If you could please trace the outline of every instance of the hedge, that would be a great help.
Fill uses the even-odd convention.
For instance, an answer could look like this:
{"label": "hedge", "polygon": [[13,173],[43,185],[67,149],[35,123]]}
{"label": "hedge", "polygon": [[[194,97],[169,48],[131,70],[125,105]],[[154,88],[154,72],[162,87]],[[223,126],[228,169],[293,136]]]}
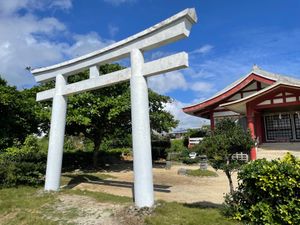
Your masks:
{"label": "hedge", "polygon": [[239,185],[237,190],[231,195],[227,195],[224,206],[225,206],[225,214],[246,224],[271,225],[300,224],[300,161],[288,153],[283,160],[278,160],[268,161],[264,159],[254,161],[242,167],[241,171],[238,174]]}

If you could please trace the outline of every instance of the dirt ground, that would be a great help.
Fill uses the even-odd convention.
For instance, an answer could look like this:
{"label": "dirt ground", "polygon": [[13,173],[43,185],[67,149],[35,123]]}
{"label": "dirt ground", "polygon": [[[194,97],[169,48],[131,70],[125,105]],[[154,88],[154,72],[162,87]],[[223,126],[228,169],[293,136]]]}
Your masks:
{"label": "dirt ground", "polygon": [[[155,200],[163,200],[171,202],[173,201],[191,203],[200,202],[210,204],[221,204],[224,199],[224,194],[229,193],[229,187],[227,178],[222,171],[217,171],[218,177],[195,177],[176,174],[180,168],[193,169],[198,169],[200,166],[178,165],[172,165],[170,170],[165,169],[165,165],[154,165],[153,172],[155,196]],[[117,169],[112,169],[111,171],[106,173],[116,178],[113,179],[108,179],[101,181],[93,181],[80,184],[73,188],[84,190],[99,191],[116,195],[132,197],[133,195],[133,175],[132,166]],[[300,150],[296,151],[296,149],[300,149],[300,144],[295,147],[295,143],[289,147],[286,143],[280,148],[286,147],[287,150],[276,150],[273,145],[264,145],[264,148],[260,148],[257,153],[257,158],[266,158],[269,160],[277,158],[282,158],[286,152],[290,152],[297,157],[300,157]],[[237,174],[233,173],[233,181],[235,188],[237,185]],[[208,170],[214,171],[213,167]],[[291,150],[291,146],[296,148]]]}
{"label": "dirt ground", "polygon": [[[95,200],[91,198],[86,196],[70,195],[60,195],[58,201],[53,205],[43,206],[49,210],[44,218],[59,222],[59,224],[65,224],[69,223],[81,225],[85,225],[108,224],[115,225],[120,224],[113,215],[121,209],[122,206],[108,203],[100,203]],[[77,206],[80,205],[80,207]]]}
{"label": "dirt ground", "polygon": [[[229,188],[227,179],[225,175],[222,171],[217,171],[218,177],[196,177],[181,175],[177,174],[178,169],[182,168],[191,169],[198,169],[200,166],[176,165],[172,165],[172,168],[168,170],[163,167],[153,168],[154,182],[155,200],[173,201],[190,203],[199,202],[210,204],[222,204],[224,194],[229,192]],[[122,171],[112,172],[106,173],[115,177],[114,179],[108,179],[101,181],[94,181],[86,183],[82,183],[73,188],[84,190],[99,191],[116,195],[132,197],[133,174],[132,170],[124,170]],[[234,174],[233,178],[235,186],[237,183],[236,178],[236,174]],[[209,170],[213,170],[211,167]]]}
{"label": "dirt ground", "polygon": [[149,213],[145,214],[145,212],[136,211],[134,207],[127,204],[102,203],[88,196],[77,195],[71,194],[60,194],[55,204],[48,204],[43,206],[44,210],[44,218],[51,221],[55,221],[61,225],[67,224],[86,225],[139,225],[143,224],[144,219]]}

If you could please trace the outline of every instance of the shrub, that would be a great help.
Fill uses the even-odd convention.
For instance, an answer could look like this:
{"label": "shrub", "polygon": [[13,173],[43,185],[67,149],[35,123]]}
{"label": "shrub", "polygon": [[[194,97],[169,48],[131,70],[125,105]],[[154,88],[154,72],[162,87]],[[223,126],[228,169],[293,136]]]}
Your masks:
{"label": "shrub", "polygon": [[[65,152],[63,156],[63,158],[62,167],[63,171],[67,171],[77,169],[93,169],[93,152],[75,151],[71,152]],[[97,157],[98,157],[97,160],[100,167],[105,165],[106,164],[113,164],[118,163],[122,160],[121,159],[122,152],[118,150],[114,149],[115,150],[107,151],[100,151]]]}
{"label": "shrub", "polygon": [[278,160],[268,161],[264,159],[254,161],[249,164],[243,166],[241,170],[238,174],[239,185],[237,190],[233,193],[226,196],[224,206],[224,213],[233,218],[244,222],[248,224],[280,225],[289,224],[300,224],[300,162],[296,160],[294,156],[288,155],[282,160]]}
{"label": "shrub", "polygon": [[187,170],[187,175],[191,176],[206,177],[216,177],[219,175],[216,172],[208,170],[197,169],[195,170]]}
{"label": "shrub", "polygon": [[168,154],[167,160],[177,161],[181,161],[187,158],[189,158],[189,153],[188,149],[184,146],[183,141],[182,139],[174,139],[176,140],[171,140],[171,146],[167,149],[165,150],[169,153]]}
{"label": "shrub", "polygon": [[0,155],[0,187],[9,187],[21,185],[37,185],[43,183],[44,174],[45,170],[46,162],[46,154],[39,151],[38,146],[37,139],[33,136],[28,136],[25,141],[23,146],[21,148],[13,147],[6,149],[6,151]]}
{"label": "shrub", "polygon": [[169,161],[180,161],[182,157],[181,158],[181,153],[179,152],[169,152],[168,151],[166,160]]}
{"label": "shrub", "polygon": [[186,150],[186,148],[183,144],[183,140],[181,139],[173,139],[175,140],[171,140],[169,148],[168,147],[167,152],[181,152],[185,150]]}
{"label": "shrub", "polygon": [[197,158],[193,159],[188,157],[184,158],[183,157],[182,162],[185,164],[194,164],[199,162],[199,159]]}
{"label": "shrub", "polygon": [[164,139],[166,140],[154,140],[151,142],[152,150],[152,159],[155,160],[159,159],[161,158],[166,159],[167,155],[166,149],[170,148],[171,144],[169,139]]}
{"label": "shrub", "polygon": [[132,153],[132,149],[130,148],[112,148],[114,149],[110,149],[106,152],[111,153],[113,153],[121,155],[124,154],[130,154]]}

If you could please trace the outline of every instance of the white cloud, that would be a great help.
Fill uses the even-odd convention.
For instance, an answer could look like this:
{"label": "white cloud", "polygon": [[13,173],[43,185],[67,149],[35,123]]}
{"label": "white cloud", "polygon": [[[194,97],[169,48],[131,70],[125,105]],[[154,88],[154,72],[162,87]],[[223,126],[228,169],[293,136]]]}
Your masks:
{"label": "white cloud", "polygon": [[83,35],[74,35],[73,38],[75,42],[72,46],[69,46],[66,50],[62,51],[67,54],[68,57],[76,57],[87,53],[95,50],[100,49],[108,45],[113,43],[113,41],[111,40],[106,40],[101,38],[98,34],[94,32],[90,32],[90,33]]}
{"label": "white cloud", "polygon": [[182,108],[186,106],[190,105],[194,103],[194,101],[191,103],[185,103],[175,100],[172,101],[174,102],[166,104],[165,109],[167,111],[174,115],[175,119],[179,120],[180,121],[178,125],[175,129],[175,130],[179,130],[191,128],[195,128],[200,127],[206,124],[209,124],[209,121],[205,119],[193,116],[191,116],[183,112]]}
{"label": "white cloud", "polygon": [[72,6],[72,0],[1,0],[0,3],[0,15],[9,15],[17,13],[19,10],[24,9],[28,11],[33,11],[37,9],[42,10],[49,8],[66,9],[70,9]]}
{"label": "white cloud", "polygon": [[219,88],[225,87],[227,85],[245,75],[250,71],[253,64],[258,64],[261,68],[272,72],[295,75],[300,75],[300,70],[299,66],[300,58],[298,53],[300,49],[298,42],[300,38],[300,29],[295,29],[283,32],[279,30],[260,28],[262,29],[246,30],[231,34],[227,34],[231,39],[235,40],[237,44],[222,52],[217,55],[201,61],[197,59],[193,65],[193,71],[187,71],[194,79],[203,78],[215,79]]}
{"label": "white cloud", "polygon": [[166,74],[161,75],[148,78],[149,87],[153,90],[161,94],[165,94],[170,91],[179,89],[184,90],[186,90],[188,87],[187,81],[185,79],[182,73],[178,71],[174,71]]}
{"label": "white cloud", "polygon": [[125,3],[133,3],[137,1],[138,0],[102,0],[105,2],[113,5],[114,6],[118,6]]}
{"label": "white cloud", "polygon": [[[157,50],[152,51],[154,52],[149,51],[151,52],[146,52],[146,59],[153,60],[159,59],[163,57],[169,56],[175,53],[163,51]],[[150,53],[150,57],[149,55]]]}
{"label": "white cloud", "polygon": [[28,0],[11,0],[7,1],[4,0],[0,1],[0,15],[4,15],[11,14],[28,5],[30,1]]}
{"label": "white cloud", "polygon": [[204,45],[201,47],[197,49],[192,51],[191,53],[194,54],[206,54],[210,52],[211,52],[214,47],[214,46],[207,44],[205,45]]}
{"label": "white cloud", "polygon": [[[203,76],[199,76],[199,71],[195,71],[202,68],[196,68],[200,64],[196,64],[195,63],[196,67],[193,66],[181,71],[176,71],[161,75],[153,77],[148,78],[149,83],[149,87],[153,90],[161,94],[165,94],[171,91],[178,90],[191,90],[197,92],[196,95],[199,96],[200,94],[207,93],[205,94],[215,91],[214,84],[205,80],[205,79],[209,77]],[[146,61],[155,60],[164,57],[174,54],[175,53],[163,51],[154,51],[149,53],[145,55]],[[200,82],[199,78],[202,78]]]}
{"label": "white cloud", "polygon": [[58,32],[64,32],[66,26],[54,18],[47,18],[39,19],[32,15],[28,14],[24,16],[12,16],[2,17],[0,21],[0,43],[2,43],[0,46],[0,74],[12,84],[17,85],[25,85],[33,82],[32,78],[28,73],[25,77],[25,67],[33,64],[38,65],[55,62],[63,58],[61,51],[63,46],[60,44],[52,43],[46,39],[40,38],[43,36],[53,35]]}
{"label": "white cloud", "polygon": [[55,7],[63,9],[68,9],[72,8],[72,0],[52,0],[51,5],[49,6],[54,7]]}
{"label": "white cloud", "polygon": [[191,83],[190,87],[193,91],[202,92],[211,92],[213,88],[213,84],[211,83],[198,81],[198,82]]}
{"label": "white cloud", "polygon": [[108,27],[109,34],[112,38],[113,37],[119,32],[119,27],[116,26],[112,24],[109,24]]}
{"label": "white cloud", "polygon": [[[28,66],[36,67],[50,65],[81,54],[101,48],[113,42],[110,40],[104,40],[97,34],[93,32],[86,34],[71,34],[65,24],[53,17],[37,17],[33,11],[28,10],[32,3],[37,3],[36,8],[40,2],[44,4],[50,1],[41,1],[25,0],[23,1],[11,0],[9,1],[0,1],[0,74],[11,84],[19,87],[30,86],[35,83],[31,74],[24,68]],[[72,7],[70,0],[64,1],[52,1],[51,8],[55,7],[64,9]],[[59,42],[53,41],[57,37],[68,38],[69,42]],[[17,13],[21,9],[25,11],[22,15]]]}
{"label": "white cloud", "polygon": [[191,90],[197,92],[197,95],[205,93],[210,93],[214,91],[215,91],[213,83],[206,82],[202,81],[190,81],[188,82],[185,78],[184,74],[180,71],[175,71],[169,73],[156,76],[148,78],[148,83],[150,88],[155,91],[161,94],[165,94],[171,91],[178,90]]}

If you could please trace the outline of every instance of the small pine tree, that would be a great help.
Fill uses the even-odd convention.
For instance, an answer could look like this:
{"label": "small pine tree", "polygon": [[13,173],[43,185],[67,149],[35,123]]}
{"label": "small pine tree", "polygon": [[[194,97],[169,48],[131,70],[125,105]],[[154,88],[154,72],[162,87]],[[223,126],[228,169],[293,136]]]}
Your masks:
{"label": "small pine tree", "polygon": [[232,159],[232,155],[236,153],[241,152],[249,154],[251,147],[255,144],[249,132],[244,131],[241,126],[229,119],[225,119],[217,123],[215,130],[209,136],[204,138],[197,148],[197,151],[201,154],[207,155],[209,161],[211,166],[215,169],[224,171],[227,177],[229,182],[230,191],[232,194],[233,190],[232,173],[239,169],[241,165],[245,163],[241,161]]}

